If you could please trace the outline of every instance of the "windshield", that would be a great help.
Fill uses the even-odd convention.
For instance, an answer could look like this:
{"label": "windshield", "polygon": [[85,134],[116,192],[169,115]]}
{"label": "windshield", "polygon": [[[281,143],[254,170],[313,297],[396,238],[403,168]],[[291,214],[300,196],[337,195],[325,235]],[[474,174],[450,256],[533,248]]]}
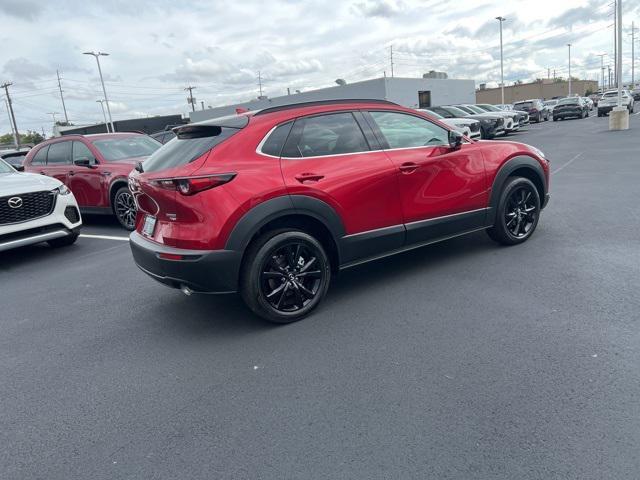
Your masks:
{"label": "windshield", "polygon": [[559,102],[556,100],[552,100],[544,102],[544,105],[549,106],[553,106],[557,104]]}
{"label": "windshield", "polygon": [[444,107],[440,107],[443,109],[456,117],[466,117],[470,114],[469,113],[457,107],[448,106]]}
{"label": "windshield", "polygon": [[467,105],[466,107],[473,112],[478,114],[482,114],[486,113],[484,110],[474,105]]}
{"label": "windshield", "polygon": [[429,114],[438,119],[444,119],[444,117],[443,116],[439,114],[434,111],[430,110],[426,109],[428,110],[421,110]]}
{"label": "windshield", "polygon": [[563,99],[558,102],[558,105],[562,105],[579,104],[579,99],[577,98],[565,98],[567,99]]}
{"label": "windshield", "polygon": [[10,173],[14,173],[17,171],[14,169],[6,163],[1,159],[0,160],[0,174]]}
{"label": "windshield", "polygon": [[112,138],[98,140],[92,141],[93,145],[98,149],[106,161],[117,161],[132,158],[149,156],[162,146],[159,142],[147,136],[139,135],[135,136]]}
{"label": "windshield", "polygon": [[481,108],[487,111],[492,112],[501,112],[502,110],[493,105],[485,104],[481,104],[483,105],[477,105]]}

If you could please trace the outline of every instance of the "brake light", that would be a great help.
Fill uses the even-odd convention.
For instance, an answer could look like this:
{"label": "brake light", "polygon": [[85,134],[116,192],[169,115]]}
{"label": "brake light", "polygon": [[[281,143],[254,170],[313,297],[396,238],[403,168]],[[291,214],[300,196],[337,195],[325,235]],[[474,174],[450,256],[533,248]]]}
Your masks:
{"label": "brake light", "polygon": [[234,179],[237,173],[227,173],[225,174],[220,174],[191,177],[185,177],[158,179],[150,181],[151,184],[157,187],[170,190],[176,190],[183,195],[188,196],[225,184]]}
{"label": "brake light", "polygon": [[538,112],[537,108],[531,108],[529,112],[532,113],[536,113]]}

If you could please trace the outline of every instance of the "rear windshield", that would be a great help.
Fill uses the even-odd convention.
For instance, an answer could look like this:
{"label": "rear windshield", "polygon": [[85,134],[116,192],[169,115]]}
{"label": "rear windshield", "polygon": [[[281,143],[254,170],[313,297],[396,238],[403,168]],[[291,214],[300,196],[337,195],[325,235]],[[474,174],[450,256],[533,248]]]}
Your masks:
{"label": "rear windshield", "polygon": [[149,156],[159,149],[161,144],[155,140],[147,136],[139,136],[123,137],[96,140],[91,143],[98,149],[106,161],[115,161],[133,158]]}
{"label": "rear windshield", "polygon": [[518,103],[514,104],[514,107],[517,108],[526,108],[528,109],[532,107],[534,103],[530,102],[520,102],[522,103]]}
{"label": "rear windshield", "polygon": [[154,172],[176,167],[187,164],[195,160],[214,147],[241,130],[238,128],[224,127],[220,127],[214,135],[192,138],[175,138],[166,143],[142,164],[145,172]]}
{"label": "rear windshield", "polygon": [[577,98],[567,98],[560,100],[558,103],[558,105],[574,104],[578,104],[579,103],[579,99]]}

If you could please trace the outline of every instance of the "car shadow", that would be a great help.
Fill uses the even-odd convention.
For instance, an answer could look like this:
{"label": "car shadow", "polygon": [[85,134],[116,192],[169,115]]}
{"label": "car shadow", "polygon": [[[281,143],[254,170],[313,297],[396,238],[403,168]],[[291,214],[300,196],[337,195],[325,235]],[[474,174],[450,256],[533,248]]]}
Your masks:
{"label": "car shadow", "polygon": [[[390,284],[404,277],[424,272],[426,282],[429,270],[453,260],[459,261],[472,256],[482,255],[492,250],[501,248],[489,239],[482,231],[471,235],[420,248],[344,270],[334,278],[326,300],[339,308],[341,301],[352,295],[356,295],[381,285]],[[269,323],[254,315],[242,302],[240,295],[195,295],[188,297],[176,291],[160,298],[149,307],[149,322],[161,321],[168,332],[186,337],[229,336],[243,335],[285,326]],[[323,314],[321,310],[311,315]]]}

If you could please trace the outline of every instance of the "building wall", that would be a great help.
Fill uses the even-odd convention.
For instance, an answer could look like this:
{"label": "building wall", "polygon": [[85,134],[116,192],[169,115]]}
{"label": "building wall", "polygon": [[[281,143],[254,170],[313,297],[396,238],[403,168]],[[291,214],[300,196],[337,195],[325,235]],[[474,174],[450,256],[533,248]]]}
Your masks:
{"label": "building wall", "polygon": [[416,79],[412,78],[386,78],[386,99],[404,106],[412,108],[419,108],[418,91],[431,91],[431,106],[467,103],[475,103],[475,80],[469,80],[424,78]]}
{"label": "building wall", "polygon": [[[568,87],[568,82],[548,83],[545,82],[541,83],[531,83],[504,87],[505,103],[512,103],[525,100],[537,98],[542,99],[549,99],[560,96],[566,96],[569,94]],[[501,88],[493,88],[492,89],[478,90],[475,96],[477,103],[501,104]],[[587,89],[597,93],[598,87],[598,82],[589,80],[572,81],[572,93],[585,96]]]}
{"label": "building wall", "polygon": [[[177,115],[157,116],[144,118],[114,121],[114,125],[116,132],[143,132],[149,134],[162,130],[168,125],[175,125],[185,123],[181,115]],[[88,134],[107,133],[107,129],[105,123],[95,124],[96,125],[72,126],[64,127],[54,126],[54,136],[77,134]]]}
{"label": "building wall", "polygon": [[353,99],[371,99],[388,100],[409,107],[418,108],[418,91],[431,91],[432,106],[453,103],[473,103],[475,96],[475,82],[471,80],[465,80],[421,78],[391,78],[387,77],[370,80],[289,95],[259,100],[258,99],[243,103],[197,111],[189,114],[191,121],[195,122],[218,117],[235,114],[237,108],[255,110],[294,103],[324,100]]}

